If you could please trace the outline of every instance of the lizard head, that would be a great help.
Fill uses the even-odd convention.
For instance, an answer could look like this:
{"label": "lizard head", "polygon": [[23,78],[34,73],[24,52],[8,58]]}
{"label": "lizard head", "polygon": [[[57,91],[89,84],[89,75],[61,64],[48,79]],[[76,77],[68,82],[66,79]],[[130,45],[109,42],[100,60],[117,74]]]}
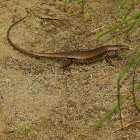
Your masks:
{"label": "lizard head", "polygon": [[129,47],[124,45],[113,45],[113,46],[109,48],[108,52],[108,56],[111,56],[116,55],[122,52],[129,50]]}
{"label": "lizard head", "polygon": [[121,51],[125,51],[129,50],[129,47],[124,45],[118,45],[118,47]]}

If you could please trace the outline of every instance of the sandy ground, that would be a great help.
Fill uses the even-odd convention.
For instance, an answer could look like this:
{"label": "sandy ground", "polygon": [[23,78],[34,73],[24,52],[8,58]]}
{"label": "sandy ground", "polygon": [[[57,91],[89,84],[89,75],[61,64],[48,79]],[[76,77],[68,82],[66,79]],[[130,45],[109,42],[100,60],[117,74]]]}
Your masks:
{"label": "sandy ground", "polygon": [[[6,0],[2,0],[0,3],[0,125],[0,140],[27,140],[53,140],[51,139],[60,140],[86,140],[140,140],[140,123],[136,121],[140,121],[140,114],[134,105],[132,96],[123,104],[122,111],[123,125],[133,124],[123,130],[120,130],[119,110],[115,111],[94,133],[92,129],[117,103],[117,78],[129,62],[128,58],[131,58],[132,52],[140,42],[140,38],[139,23],[134,28],[128,35],[122,34],[119,37],[119,43],[129,46],[130,50],[126,54],[121,56],[122,59],[115,58],[111,60],[118,67],[113,67],[104,61],[88,65],[82,65],[72,64],[63,74],[63,70],[59,67],[64,63],[55,60],[41,59],[37,59],[20,53],[12,48],[8,42],[6,36],[6,32],[9,26],[16,21],[26,15],[26,9],[32,11],[28,17],[13,28],[10,36],[13,42],[26,50],[38,52],[54,52],[74,50],[86,50],[95,48],[104,45],[116,44],[115,41],[115,31],[112,32],[98,40],[95,39],[97,35],[109,28],[114,27],[116,13],[117,0],[100,1],[96,0],[87,0],[85,7],[85,18],[80,14],[81,8],[75,1],[70,0],[66,8],[66,12],[63,11],[63,4],[61,0]],[[121,98],[122,98],[129,94],[132,88],[132,79],[133,69],[130,69],[121,82]],[[34,14],[45,14],[50,16],[59,18],[61,20],[48,20],[39,18]],[[136,86],[140,81],[140,71],[137,71],[135,80]],[[140,8],[140,4],[137,4],[131,15],[138,13]],[[25,134],[23,129],[23,125],[27,125],[31,130]],[[140,95],[137,91],[136,96],[140,105]],[[127,7],[130,7],[130,1],[127,2]],[[119,22],[122,22],[122,17],[120,15]]]}

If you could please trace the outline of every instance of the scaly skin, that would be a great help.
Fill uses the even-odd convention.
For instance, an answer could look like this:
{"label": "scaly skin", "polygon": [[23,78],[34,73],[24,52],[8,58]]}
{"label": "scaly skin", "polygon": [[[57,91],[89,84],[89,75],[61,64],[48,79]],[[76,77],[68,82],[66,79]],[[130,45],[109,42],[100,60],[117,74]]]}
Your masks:
{"label": "scaly skin", "polygon": [[67,62],[63,67],[63,68],[69,65],[70,65],[71,62],[82,63],[92,63],[109,57],[112,56],[119,54],[122,50],[123,51],[130,49],[128,47],[123,45],[119,45],[119,48],[118,45],[109,45],[100,47],[92,50],[84,51],[70,51],[66,52],[50,53],[39,53],[31,52],[21,48],[12,42],[9,36],[10,36],[10,32],[13,27],[18,23],[24,19],[25,19],[28,14],[26,16],[14,23],[10,26],[7,32],[7,37],[8,41],[13,48],[14,49],[22,53],[29,55],[33,57],[42,58],[51,58],[62,59],[67,60]]}

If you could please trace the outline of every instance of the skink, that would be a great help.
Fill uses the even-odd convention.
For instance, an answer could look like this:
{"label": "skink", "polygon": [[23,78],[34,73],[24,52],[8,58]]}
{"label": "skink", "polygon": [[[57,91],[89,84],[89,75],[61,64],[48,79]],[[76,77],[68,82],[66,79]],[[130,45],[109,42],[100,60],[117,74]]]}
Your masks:
{"label": "skink", "polygon": [[70,62],[81,63],[86,63],[86,64],[95,62],[101,60],[106,59],[110,57],[118,54],[122,51],[125,51],[130,49],[126,46],[122,45],[109,45],[100,47],[92,50],[84,51],[70,51],[66,52],[50,53],[41,53],[31,52],[21,48],[12,42],[9,36],[10,36],[10,32],[12,28],[13,27],[18,23],[24,19],[27,15],[25,17],[12,24],[9,28],[7,32],[7,37],[8,41],[13,48],[14,49],[22,53],[38,58],[54,58],[62,60],[66,60],[66,62],[64,66],[62,67],[64,68],[69,65],[72,63]]}

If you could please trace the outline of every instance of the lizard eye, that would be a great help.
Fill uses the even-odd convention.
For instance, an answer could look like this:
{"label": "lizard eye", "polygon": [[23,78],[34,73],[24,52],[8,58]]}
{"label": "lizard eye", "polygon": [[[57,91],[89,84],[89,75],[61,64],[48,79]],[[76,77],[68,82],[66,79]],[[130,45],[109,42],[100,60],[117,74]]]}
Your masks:
{"label": "lizard eye", "polygon": [[121,51],[120,49],[119,49],[114,51],[117,53]]}

